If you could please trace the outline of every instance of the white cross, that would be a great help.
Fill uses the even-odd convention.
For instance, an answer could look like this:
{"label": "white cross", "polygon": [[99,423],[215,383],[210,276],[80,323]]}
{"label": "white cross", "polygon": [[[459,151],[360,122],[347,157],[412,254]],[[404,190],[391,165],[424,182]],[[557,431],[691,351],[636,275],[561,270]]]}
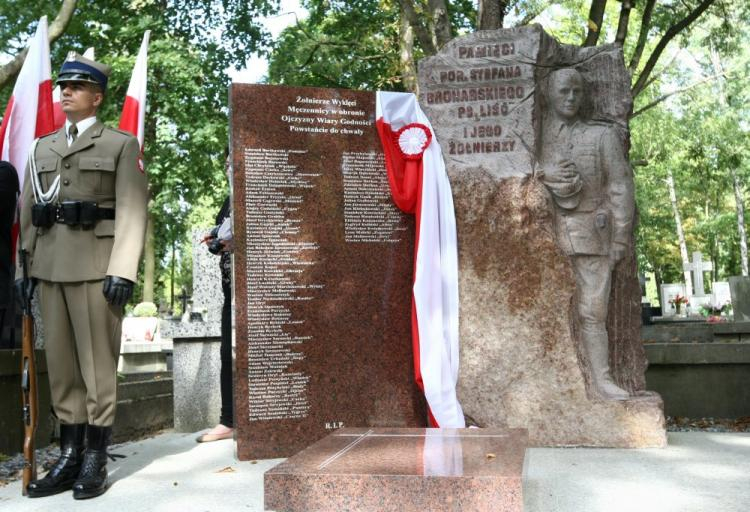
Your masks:
{"label": "white cross", "polygon": [[694,291],[693,295],[697,296],[701,296],[705,295],[703,276],[703,272],[709,271],[713,270],[711,261],[705,262],[702,261],[702,256],[701,252],[694,252],[692,263],[683,264],[683,271],[691,271],[693,274],[693,285]]}

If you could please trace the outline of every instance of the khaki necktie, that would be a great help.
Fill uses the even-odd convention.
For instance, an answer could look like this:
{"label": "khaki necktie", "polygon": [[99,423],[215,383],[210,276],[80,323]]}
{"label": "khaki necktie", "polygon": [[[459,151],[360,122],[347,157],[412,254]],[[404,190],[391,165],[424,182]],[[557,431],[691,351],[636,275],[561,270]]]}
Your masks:
{"label": "khaki necktie", "polygon": [[71,124],[69,128],[69,133],[71,140],[71,144],[72,144],[76,141],[78,133],[78,129],[76,125],[75,124]]}

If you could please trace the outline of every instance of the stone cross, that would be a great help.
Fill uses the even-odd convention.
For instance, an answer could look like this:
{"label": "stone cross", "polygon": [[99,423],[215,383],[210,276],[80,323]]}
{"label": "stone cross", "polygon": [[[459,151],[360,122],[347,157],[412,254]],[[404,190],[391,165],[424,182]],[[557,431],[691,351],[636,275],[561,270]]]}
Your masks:
{"label": "stone cross", "polygon": [[646,296],[646,284],[651,281],[651,278],[646,276],[645,274],[639,274],[638,277],[641,290],[641,294],[644,299]]}
{"label": "stone cross", "polygon": [[702,261],[702,253],[695,251],[693,255],[692,263],[683,264],[683,271],[691,271],[693,274],[693,295],[698,296],[704,296],[705,294],[703,276],[703,272],[709,271],[713,270],[711,261],[706,262]]}
{"label": "stone cross", "polygon": [[181,291],[181,294],[177,297],[181,302],[181,311],[183,315],[186,313],[188,300],[190,297],[187,293],[186,289],[183,287]]}

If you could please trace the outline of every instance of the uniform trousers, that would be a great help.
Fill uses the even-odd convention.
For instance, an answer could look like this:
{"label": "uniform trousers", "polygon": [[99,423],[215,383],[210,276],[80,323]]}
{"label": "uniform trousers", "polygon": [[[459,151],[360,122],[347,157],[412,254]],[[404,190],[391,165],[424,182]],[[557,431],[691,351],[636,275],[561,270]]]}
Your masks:
{"label": "uniform trousers", "polygon": [[92,425],[106,427],[114,423],[116,406],[117,368],[120,349],[123,308],[109,305],[102,292],[103,284],[102,280],[70,283],[62,283],[39,280],[39,286],[41,315],[44,328],[45,348],[53,407],[58,418],[64,424],[88,423]]}
{"label": "uniform trousers", "polygon": [[611,283],[612,266],[608,256],[588,255],[574,255],[572,259],[578,291],[577,311],[584,328],[590,328],[595,327],[605,329],[608,311]]}

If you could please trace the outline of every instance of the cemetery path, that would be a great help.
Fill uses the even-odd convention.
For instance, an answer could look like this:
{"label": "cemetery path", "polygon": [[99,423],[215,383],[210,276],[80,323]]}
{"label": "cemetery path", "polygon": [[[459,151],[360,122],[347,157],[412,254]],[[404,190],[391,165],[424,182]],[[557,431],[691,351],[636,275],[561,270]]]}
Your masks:
{"label": "cemetery path", "polygon": [[[621,511],[660,512],[744,512],[750,502],[750,487],[746,484],[750,469],[750,433],[669,432],[667,448],[634,450],[573,448],[569,449],[534,448],[527,451],[525,464],[524,499],[526,512],[617,512]],[[0,488],[0,509],[17,512],[55,510],[141,512],[146,510],[152,512],[263,511],[263,473],[282,459],[239,462],[234,459],[233,443],[229,441],[201,444],[194,443],[195,434],[167,432],[152,438],[120,445],[113,451],[127,455],[126,459],[110,464],[112,487],[105,495],[92,500],[74,502],[70,492],[48,498],[30,499],[21,496],[19,480]]]}

